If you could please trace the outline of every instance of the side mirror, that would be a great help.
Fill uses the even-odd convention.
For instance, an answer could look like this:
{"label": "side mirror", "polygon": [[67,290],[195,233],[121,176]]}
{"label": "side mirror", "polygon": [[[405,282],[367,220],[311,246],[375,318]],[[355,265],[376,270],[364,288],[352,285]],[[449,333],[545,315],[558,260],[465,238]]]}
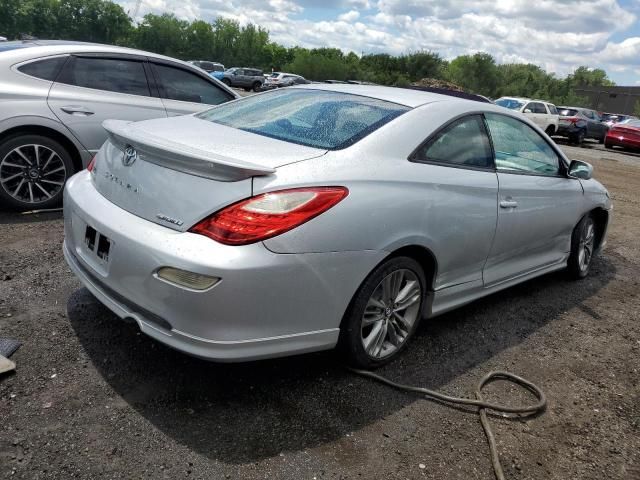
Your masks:
{"label": "side mirror", "polygon": [[568,173],[570,177],[579,178],[579,179],[588,180],[592,178],[593,174],[593,169],[592,165],[586,162],[581,161],[577,160],[572,160],[570,164]]}
{"label": "side mirror", "polygon": [[532,113],[532,110],[527,108],[527,109],[524,110],[524,113]]}

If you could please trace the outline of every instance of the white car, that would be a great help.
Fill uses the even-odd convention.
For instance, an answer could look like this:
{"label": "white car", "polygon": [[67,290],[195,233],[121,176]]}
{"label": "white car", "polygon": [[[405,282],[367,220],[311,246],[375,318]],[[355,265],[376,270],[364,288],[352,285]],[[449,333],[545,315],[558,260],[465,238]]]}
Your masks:
{"label": "white car", "polygon": [[312,82],[307,80],[302,76],[290,73],[278,72],[273,72],[270,76],[266,78],[265,86],[270,87],[283,87],[295,85],[307,84]]}
{"label": "white car", "polygon": [[501,97],[495,101],[495,104],[509,109],[518,111],[530,119],[549,135],[557,133],[559,125],[559,115],[555,105],[551,103],[541,100],[534,100],[526,98],[514,97]]}

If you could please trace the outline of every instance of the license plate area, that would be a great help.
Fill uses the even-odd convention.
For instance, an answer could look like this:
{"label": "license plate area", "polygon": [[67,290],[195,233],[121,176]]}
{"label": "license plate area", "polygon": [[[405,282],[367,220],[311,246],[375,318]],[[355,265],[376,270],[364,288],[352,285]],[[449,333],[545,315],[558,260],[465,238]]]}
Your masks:
{"label": "license plate area", "polygon": [[85,230],[84,243],[87,249],[103,262],[108,264],[112,241],[107,237],[99,232],[91,226],[87,225]]}

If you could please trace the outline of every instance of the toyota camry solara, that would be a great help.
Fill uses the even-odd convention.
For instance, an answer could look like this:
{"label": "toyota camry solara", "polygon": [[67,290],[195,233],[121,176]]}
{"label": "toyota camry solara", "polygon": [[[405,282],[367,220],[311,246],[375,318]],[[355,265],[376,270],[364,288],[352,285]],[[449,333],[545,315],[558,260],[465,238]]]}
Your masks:
{"label": "toyota camry solara", "polygon": [[433,317],[470,301],[546,273],[563,269],[577,279],[587,275],[593,256],[603,247],[611,208],[608,191],[593,178],[590,164],[569,160],[543,132],[523,116],[494,105],[420,91],[377,86],[311,85],[253,95],[194,115],[138,122],[108,121],[103,124],[110,136],[88,169],[69,179],[65,191],[65,256],[71,268],[89,290],[119,317],[135,320],[143,332],[168,345],[198,357],[224,361],[259,359],[338,347],[352,365],[374,367],[387,362],[404,349],[421,319]]}

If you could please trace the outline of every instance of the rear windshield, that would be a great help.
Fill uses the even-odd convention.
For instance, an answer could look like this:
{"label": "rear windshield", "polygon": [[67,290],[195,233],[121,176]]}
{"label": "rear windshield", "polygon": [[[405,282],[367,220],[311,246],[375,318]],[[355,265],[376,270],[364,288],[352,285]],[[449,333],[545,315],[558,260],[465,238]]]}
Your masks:
{"label": "rear windshield", "polygon": [[323,149],[334,150],[348,147],[403,113],[410,109],[406,106],[368,97],[328,91],[307,89],[286,89],[249,97],[214,108],[196,115],[199,118],[249,132],[297,144]]}
{"label": "rear windshield", "polygon": [[564,116],[575,116],[578,112],[579,111],[575,109],[563,108],[559,108],[558,111],[559,115]]}
{"label": "rear windshield", "polygon": [[507,99],[503,98],[495,101],[496,104],[503,107],[511,109],[518,110],[524,106],[524,102],[519,101],[514,99]]}

